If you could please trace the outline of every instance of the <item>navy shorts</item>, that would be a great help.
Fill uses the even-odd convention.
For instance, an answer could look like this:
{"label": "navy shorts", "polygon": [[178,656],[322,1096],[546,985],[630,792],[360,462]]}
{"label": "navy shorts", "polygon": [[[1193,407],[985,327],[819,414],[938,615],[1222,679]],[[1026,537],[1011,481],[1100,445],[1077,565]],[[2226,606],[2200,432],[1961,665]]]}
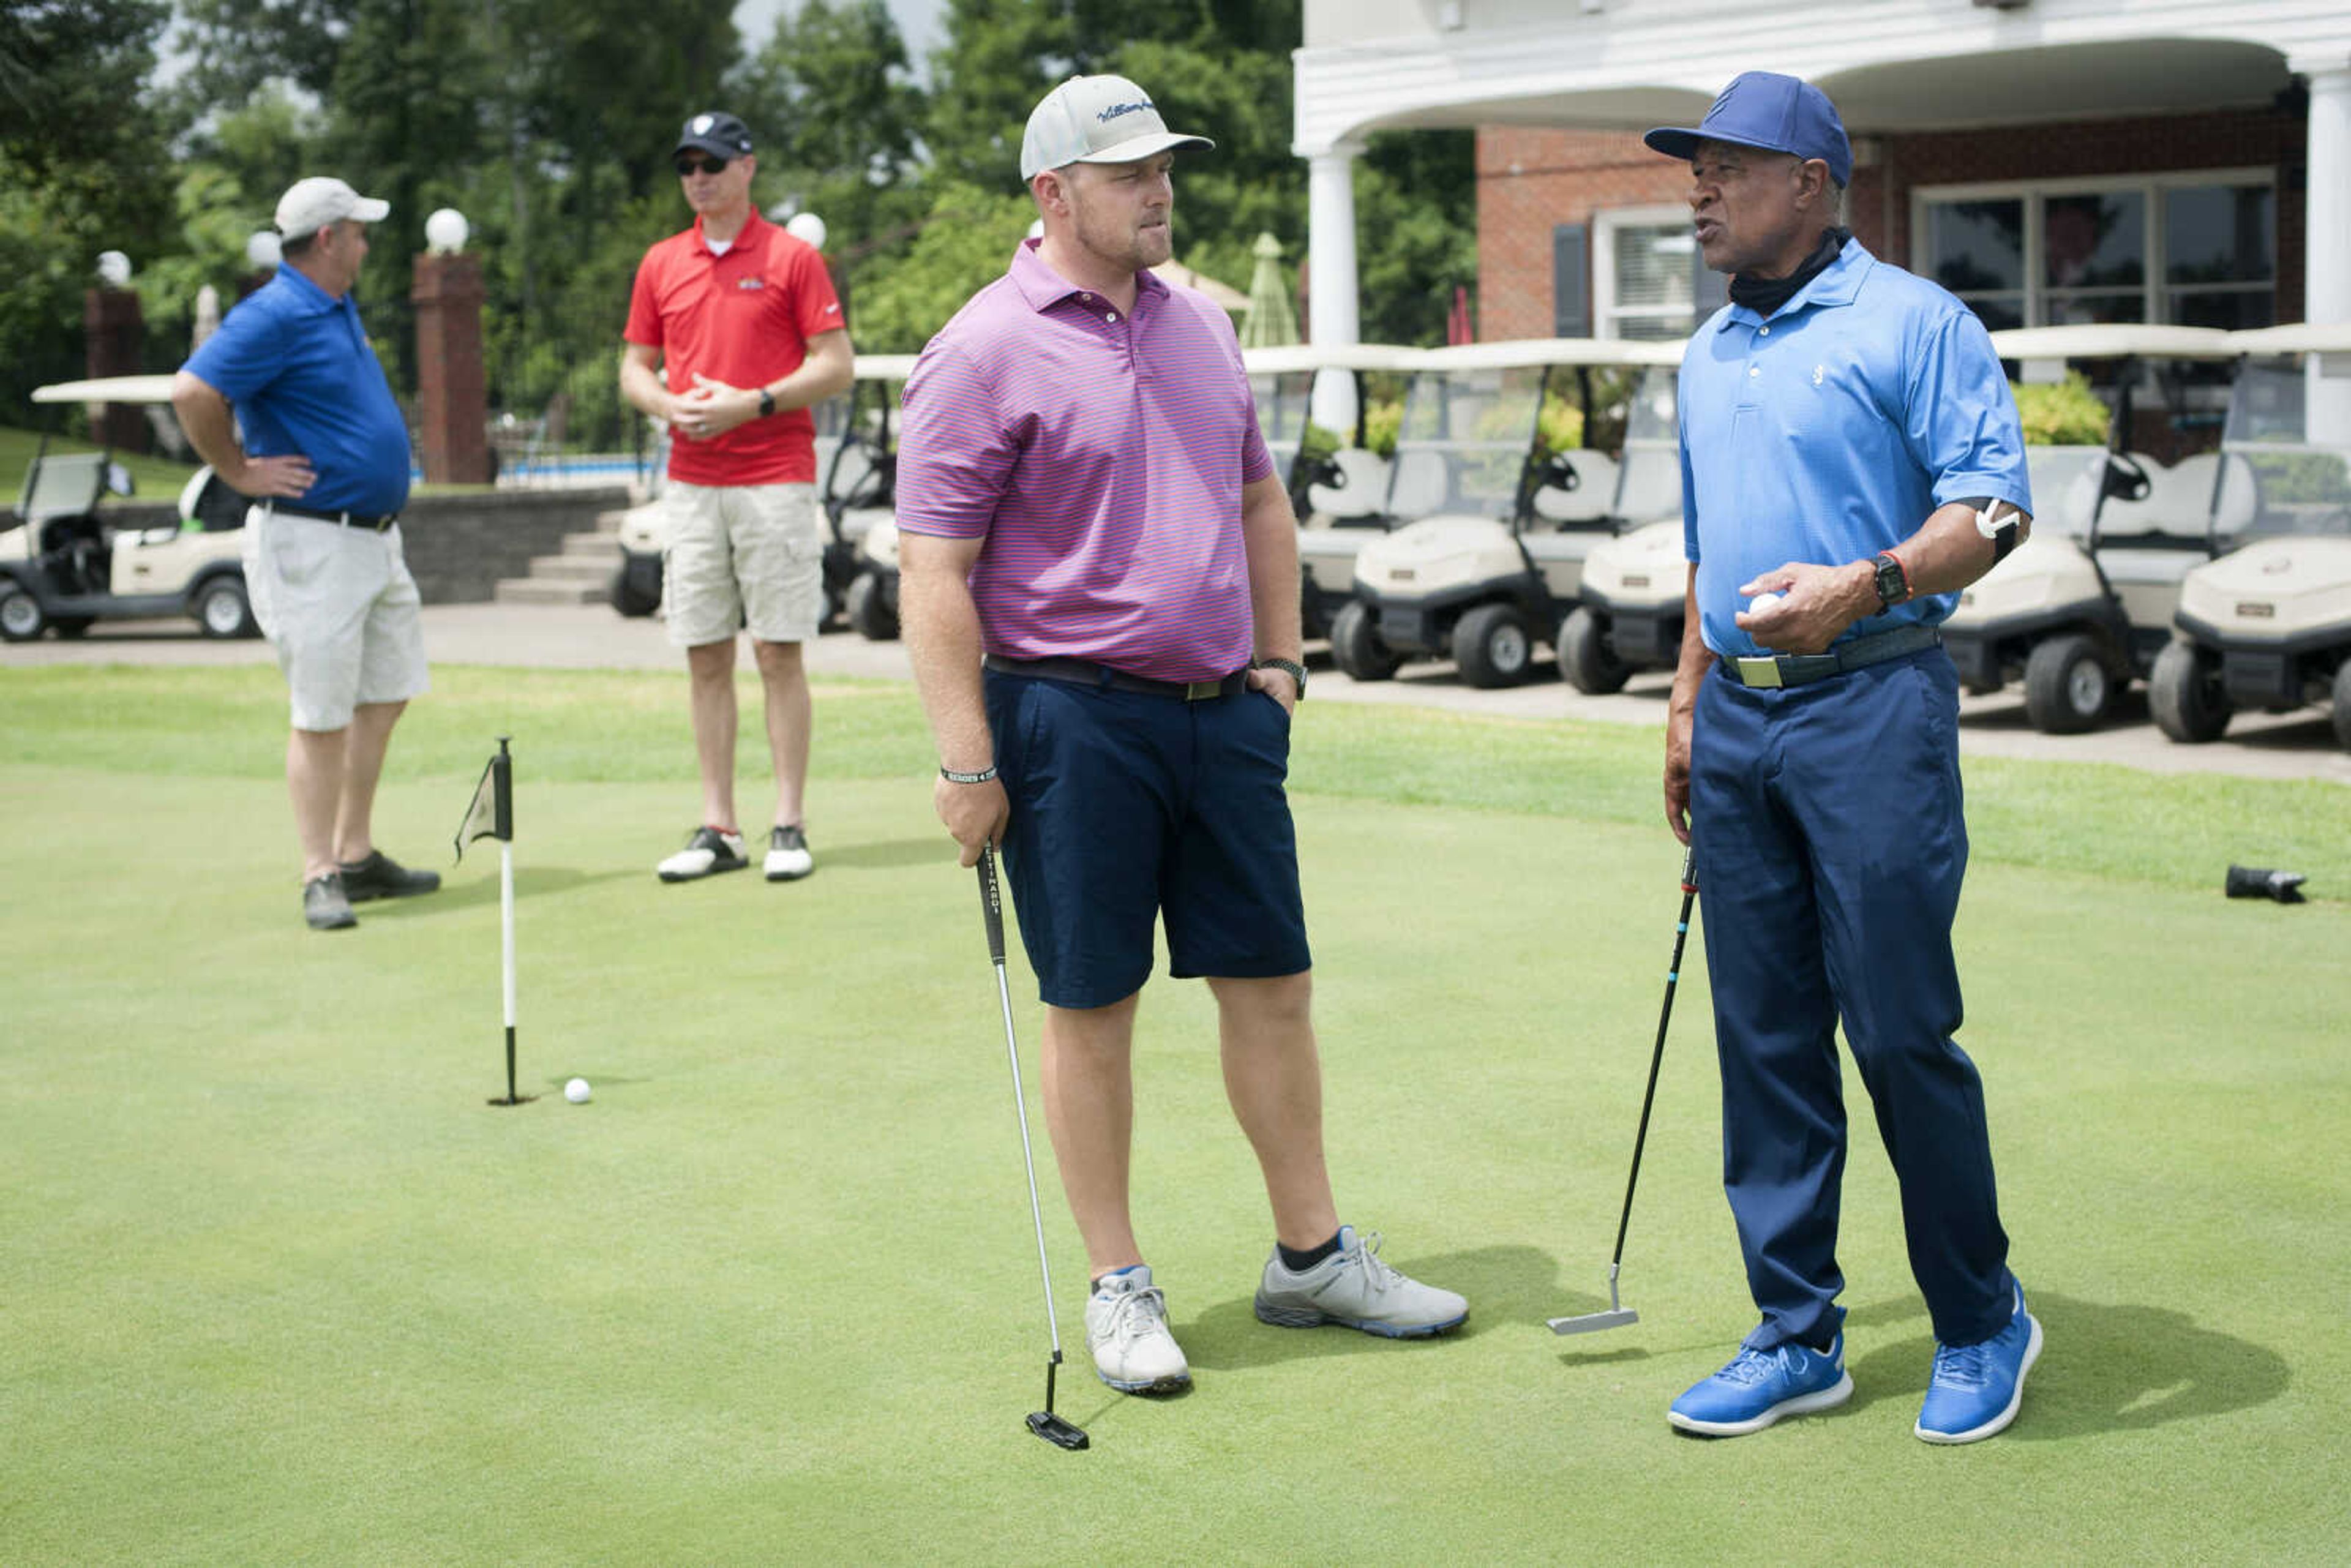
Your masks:
{"label": "navy shorts", "polygon": [[1274,977],[1310,968],[1291,819],[1285,791],[1290,717],[1273,696],[1252,689],[1199,702],[990,671],[985,674],[987,708],[1011,813],[1001,851],[1023,944],[1047,1005],[1077,1009],[1113,1005],[1142,988],[1155,960],[1154,924],[1165,917],[1172,977]]}

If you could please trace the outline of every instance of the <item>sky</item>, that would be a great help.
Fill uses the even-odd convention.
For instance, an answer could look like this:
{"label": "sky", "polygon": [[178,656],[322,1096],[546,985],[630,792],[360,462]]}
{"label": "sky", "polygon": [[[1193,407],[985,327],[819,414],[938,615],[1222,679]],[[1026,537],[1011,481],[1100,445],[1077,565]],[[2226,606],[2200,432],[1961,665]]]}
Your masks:
{"label": "sky", "polygon": [[[927,56],[944,41],[946,0],[887,0],[887,5],[904,38],[917,77],[927,83]],[[770,36],[777,16],[796,7],[797,0],[739,0],[733,14],[737,25],[753,49],[763,45]]]}

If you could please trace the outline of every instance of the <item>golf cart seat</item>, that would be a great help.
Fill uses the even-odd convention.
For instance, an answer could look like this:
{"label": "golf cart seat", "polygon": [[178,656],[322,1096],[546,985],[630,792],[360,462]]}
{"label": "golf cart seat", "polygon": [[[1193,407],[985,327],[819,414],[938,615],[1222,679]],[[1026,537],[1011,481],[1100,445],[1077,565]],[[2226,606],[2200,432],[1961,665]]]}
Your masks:
{"label": "golf cart seat", "polygon": [[1311,512],[1335,520],[1372,519],[1384,514],[1389,485],[1389,461],[1366,449],[1348,446],[1332,454],[1331,461],[1342,481],[1339,485],[1311,484],[1307,491]]}
{"label": "golf cart seat", "polygon": [[2125,462],[2145,472],[2148,482],[2144,497],[2108,493],[2097,517],[2100,540],[2120,543],[2157,535],[2199,538],[2205,533],[2213,473],[2209,465],[2197,471],[2187,467],[2197,460],[2189,458],[2180,469],[2170,469],[2146,453],[2130,453]]}
{"label": "golf cart seat", "polygon": [[1451,491],[1448,457],[1443,453],[1426,449],[1399,453],[1391,465],[1387,513],[1397,518],[1413,519],[1436,515],[1445,509]]}
{"label": "golf cart seat", "polygon": [[1594,522],[1608,515],[1617,489],[1618,472],[1616,463],[1603,451],[1580,449],[1560,455],[1573,468],[1579,481],[1573,490],[1548,485],[1537,490],[1531,501],[1537,517],[1553,523],[1576,524]]}

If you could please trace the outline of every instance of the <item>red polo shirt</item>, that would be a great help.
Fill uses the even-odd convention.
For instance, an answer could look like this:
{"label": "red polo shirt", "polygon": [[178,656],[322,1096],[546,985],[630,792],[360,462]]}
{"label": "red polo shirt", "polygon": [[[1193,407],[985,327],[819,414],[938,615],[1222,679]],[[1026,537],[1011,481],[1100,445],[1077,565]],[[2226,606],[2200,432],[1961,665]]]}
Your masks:
{"label": "red polo shirt", "polygon": [[[724,255],[714,256],[703,237],[701,223],[649,248],[636,274],[624,340],[661,350],[669,388],[680,394],[692,389],[696,372],[737,388],[771,385],[802,365],[810,338],[845,327],[844,317],[820,254],[754,212]],[[812,417],[804,408],[751,420],[714,439],[695,441],[673,430],[669,473],[681,482],[709,486],[816,481]]]}

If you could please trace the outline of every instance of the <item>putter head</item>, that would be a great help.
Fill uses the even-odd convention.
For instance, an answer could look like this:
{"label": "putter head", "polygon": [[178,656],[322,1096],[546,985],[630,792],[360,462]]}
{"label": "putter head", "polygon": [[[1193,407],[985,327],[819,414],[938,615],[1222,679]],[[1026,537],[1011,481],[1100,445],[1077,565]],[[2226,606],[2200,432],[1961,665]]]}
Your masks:
{"label": "putter head", "polygon": [[1635,1310],[1619,1308],[1583,1315],[1549,1319],[1549,1326],[1555,1334],[1565,1335],[1595,1332],[1628,1325],[1638,1321]]}
{"label": "putter head", "polygon": [[1090,1440],[1085,1432],[1057,1415],[1048,1411],[1029,1413],[1026,1424],[1034,1434],[1065,1450],[1082,1450],[1089,1448]]}

